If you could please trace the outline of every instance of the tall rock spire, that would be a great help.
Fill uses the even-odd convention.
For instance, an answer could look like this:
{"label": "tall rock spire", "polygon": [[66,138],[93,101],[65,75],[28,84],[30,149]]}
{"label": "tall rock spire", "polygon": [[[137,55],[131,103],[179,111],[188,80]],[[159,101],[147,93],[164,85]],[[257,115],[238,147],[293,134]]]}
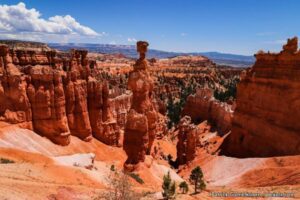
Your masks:
{"label": "tall rock spire", "polygon": [[140,55],[140,57],[133,66],[134,68],[132,72],[130,72],[128,83],[128,88],[132,91],[133,95],[132,103],[131,108],[128,114],[125,128],[124,139],[124,143],[123,147],[128,157],[124,165],[125,169],[130,170],[128,171],[134,170],[137,164],[145,160],[145,155],[150,153],[151,148],[155,137],[155,132],[157,124],[157,113],[151,100],[154,83],[150,75],[147,70],[148,64],[146,58],[145,60],[148,45],[148,43],[144,41],[137,41],[137,50]]}

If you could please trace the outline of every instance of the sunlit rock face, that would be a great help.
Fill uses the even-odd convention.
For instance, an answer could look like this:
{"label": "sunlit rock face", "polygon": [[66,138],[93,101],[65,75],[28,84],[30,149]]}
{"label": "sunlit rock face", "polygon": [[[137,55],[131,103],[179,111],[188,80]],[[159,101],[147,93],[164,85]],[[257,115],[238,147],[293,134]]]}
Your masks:
{"label": "sunlit rock face", "polygon": [[[26,77],[24,77],[18,69],[13,62],[13,56],[10,54],[9,49],[6,45],[1,45],[0,48],[0,120],[15,124],[19,124],[21,127],[25,128],[32,129],[32,118],[31,105],[27,96],[26,91],[27,86]],[[17,60],[17,58],[14,59]]]}
{"label": "sunlit rock face", "polygon": [[206,120],[213,124],[221,135],[228,133],[231,129],[232,125],[233,111],[233,106],[223,102],[216,100],[213,95],[213,91],[208,88],[199,88],[196,92],[196,94],[188,96],[186,104],[182,112],[182,116],[187,115],[191,117],[192,121],[197,122],[197,123]]}
{"label": "sunlit rock face", "polygon": [[96,77],[99,73],[93,64],[87,57],[87,51],[81,50],[73,50],[69,53],[58,54],[56,51],[50,49],[42,50],[10,49],[5,45],[0,45],[0,120],[25,128],[33,130],[37,133],[48,138],[56,144],[65,145],[70,144],[70,134],[76,136],[85,141],[89,141],[94,137],[107,144],[116,146],[121,144],[120,137],[120,129],[124,129],[127,111],[130,109],[131,94],[116,95],[112,98],[109,97],[109,88],[106,80]]}
{"label": "sunlit rock face", "polygon": [[69,139],[70,132],[66,115],[66,103],[64,90],[62,80],[62,75],[58,70],[54,70],[48,66],[36,66],[31,68],[29,74],[30,80],[27,89],[27,94],[31,104],[32,112],[32,121],[35,132],[47,137],[53,141],[58,144],[67,145],[70,141],[70,137]]}
{"label": "sunlit rock face", "polygon": [[234,114],[232,132],[223,145],[223,153],[233,156],[242,157],[256,157],[275,156],[300,154],[300,125],[299,121],[300,117],[300,53],[298,50],[298,41],[296,37],[288,40],[287,44],[283,46],[283,50],[279,53],[269,53],[259,52],[256,55],[256,62],[252,68],[242,75],[242,79],[237,88],[237,106]]}
{"label": "sunlit rock face", "polygon": [[179,165],[186,164],[191,161],[195,158],[197,143],[197,138],[199,134],[199,129],[191,122],[191,118],[188,116],[184,116],[180,121],[178,127],[179,133],[178,133],[177,154],[177,161]]}
{"label": "sunlit rock face", "polygon": [[147,69],[147,61],[145,58],[145,54],[147,50],[148,43],[141,41],[137,43],[137,50],[140,54],[140,58],[136,62],[134,66],[134,70],[130,73],[128,81],[128,87],[133,93],[132,97],[132,101],[131,108],[128,114],[125,128],[124,137],[124,142],[123,146],[126,153],[128,157],[124,165],[125,169],[129,170],[133,170],[136,164],[145,160],[145,155],[150,153],[151,148],[155,137],[158,118],[158,114],[152,101],[151,97],[153,89],[154,83]]}

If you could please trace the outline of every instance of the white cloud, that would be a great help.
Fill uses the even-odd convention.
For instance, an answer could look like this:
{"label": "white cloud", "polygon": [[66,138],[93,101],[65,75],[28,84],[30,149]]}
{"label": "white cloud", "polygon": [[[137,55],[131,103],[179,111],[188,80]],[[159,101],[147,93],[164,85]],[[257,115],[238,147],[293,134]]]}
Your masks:
{"label": "white cloud", "polygon": [[84,26],[77,22],[74,18],[69,15],[63,16],[57,16],[59,15],[52,17],[49,18],[49,22],[46,23],[50,23],[53,22],[54,24],[54,26],[62,26],[64,30],[65,29],[71,32],[77,33],[81,35],[86,35],[95,36],[99,34],[95,32],[95,31],[88,27]]}
{"label": "white cloud", "polygon": [[21,2],[16,5],[0,5],[0,37],[5,38],[31,39],[31,40],[47,38],[51,35],[51,37],[61,37],[65,40],[65,36],[70,36],[75,35],[85,37],[94,37],[106,35],[106,32],[98,33],[89,27],[82,25],[73,18],[73,17],[69,15],[61,16],[57,15],[46,19],[41,18],[40,12],[33,8],[29,10],[24,3]]}
{"label": "white cloud", "polygon": [[136,42],[138,41],[134,38],[128,38],[127,41],[130,42]]}
{"label": "white cloud", "polygon": [[108,44],[115,45],[117,43],[114,41],[112,41]]}
{"label": "white cloud", "polygon": [[187,36],[187,33],[181,33],[180,35],[183,37]]}

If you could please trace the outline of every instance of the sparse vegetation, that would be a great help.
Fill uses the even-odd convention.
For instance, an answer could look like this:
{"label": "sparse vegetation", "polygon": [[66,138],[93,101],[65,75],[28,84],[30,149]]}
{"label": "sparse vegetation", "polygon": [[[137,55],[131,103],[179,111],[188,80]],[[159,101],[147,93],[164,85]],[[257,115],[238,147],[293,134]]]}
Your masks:
{"label": "sparse vegetation", "polygon": [[112,172],[107,180],[108,182],[108,187],[107,192],[98,196],[93,200],[98,200],[102,199],[109,200],[136,200],[140,199],[141,195],[141,194],[136,193],[132,190],[132,186],[129,180],[129,176],[126,173],[114,171],[115,172]]}
{"label": "sparse vegetation", "polygon": [[176,189],[176,185],[174,180],[173,182],[170,176],[170,172],[168,172],[166,176],[165,174],[163,178],[163,182],[162,189],[163,189],[162,196],[167,200],[171,199],[175,197]]}
{"label": "sparse vegetation", "polygon": [[7,164],[16,163],[12,160],[11,160],[4,158],[0,158],[0,164]]}
{"label": "sparse vegetation", "polygon": [[207,187],[206,186],[206,185],[203,179],[203,173],[200,167],[198,165],[197,167],[193,169],[190,175],[190,181],[194,186],[195,193],[198,193],[200,189],[200,192]]}
{"label": "sparse vegetation", "polygon": [[130,173],[128,175],[139,183],[141,184],[145,184],[144,183],[143,179],[138,175],[140,174]]}
{"label": "sparse vegetation", "polygon": [[230,99],[234,99],[236,98],[237,86],[238,81],[239,83],[239,78],[233,78],[233,79],[229,81],[226,83],[224,83],[224,80],[222,83],[225,89],[224,91],[219,90],[215,90],[214,93],[214,97],[220,101],[225,102],[229,100]]}
{"label": "sparse vegetation", "polygon": [[180,189],[183,194],[186,194],[188,191],[189,190],[188,185],[185,181],[184,181],[180,183],[179,186]]}
{"label": "sparse vegetation", "polygon": [[110,169],[111,171],[115,171],[115,166],[113,165],[111,165]]}
{"label": "sparse vegetation", "polygon": [[192,83],[186,87],[183,83],[180,83],[179,85],[181,92],[180,99],[175,101],[173,97],[169,96],[167,106],[167,115],[169,119],[168,126],[170,128],[175,125],[180,121],[181,113],[182,110],[186,102],[188,96],[195,93],[196,89],[196,84]]}

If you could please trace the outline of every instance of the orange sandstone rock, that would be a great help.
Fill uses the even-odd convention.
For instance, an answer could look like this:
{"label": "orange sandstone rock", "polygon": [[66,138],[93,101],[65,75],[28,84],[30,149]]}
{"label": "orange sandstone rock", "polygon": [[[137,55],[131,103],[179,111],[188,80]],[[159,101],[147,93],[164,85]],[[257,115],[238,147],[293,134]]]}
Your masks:
{"label": "orange sandstone rock", "polygon": [[194,122],[199,122],[207,120],[213,124],[217,129],[219,133],[224,134],[228,133],[231,130],[233,114],[233,109],[231,105],[219,101],[214,98],[212,90],[208,88],[202,89],[197,89],[196,94],[188,96],[186,104],[182,112],[182,116],[187,115],[191,117]]}
{"label": "orange sandstone rock", "polygon": [[0,116],[0,120],[6,121],[10,123],[18,124],[22,127],[32,129],[32,124],[31,120],[32,118],[31,105],[28,98],[26,93],[27,83],[24,77],[18,69],[13,63],[13,60],[9,53],[9,48],[5,45],[1,45],[0,48]]}
{"label": "orange sandstone rock", "polygon": [[147,70],[147,60],[144,58],[147,51],[148,42],[139,41],[137,44],[137,50],[140,54],[140,58],[136,62],[134,66],[134,70],[130,73],[128,81],[128,88],[133,92],[132,99],[132,103],[131,108],[128,114],[125,129],[124,138],[124,142],[123,147],[128,157],[124,165],[125,169],[129,170],[133,170],[136,164],[145,160],[145,155],[150,153],[151,148],[155,137],[155,133],[157,117],[157,113],[152,102],[151,97],[154,83],[150,75]]}
{"label": "orange sandstone rock", "polygon": [[50,49],[44,51],[21,49],[10,49],[5,45],[0,45],[0,120],[33,130],[39,134],[48,138],[57,144],[66,145],[70,142],[70,133],[86,141],[92,140],[92,135],[103,142],[110,145],[120,145],[120,136],[126,120],[126,114],[130,106],[131,95],[127,94],[111,97],[107,81],[98,77],[99,72],[95,66],[95,62],[90,62],[87,58],[87,51],[81,50],[72,50],[70,54],[60,53]]}
{"label": "orange sandstone rock", "polygon": [[242,79],[237,88],[237,106],[234,114],[232,132],[230,136],[226,139],[222,148],[224,154],[239,157],[261,157],[272,156],[295,155],[300,154],[300,125],[299,121],[300,117],[300,54],[297,47],[298,39],[294,38],[288,40],[287,44],[283,46],[283,50],[279,53],[266,53],[260,52],[256,55],[256,64],[244,74]]}
{"label": "orange sandstone rock", "polygon": [[184,116],[180,121],[178,127],[179,131],[178,136],[178,142],[176,147],[177,149],[177,161],[179,165],[186,164],[191,161],[195,158],[197,143],[197,137],[199,133],[199,131],[197,127],[193,124],[192,125],[191,118],[188,116]]}
{"label": "orange sandstone rock", "polygon": [[64,90],[62,82],[62,77],[60,71],[54,70],[48,66],[36,66],[30,69],[30,81],[29,85],[27,89],[27,94],[31,103],[32,107],[32,118],[34,130],[41,135],[45,136],[53,141],[58,144],[65,145],[69,144],[70,140],[70,132],[66,115],[65,104],[66,104]]}

